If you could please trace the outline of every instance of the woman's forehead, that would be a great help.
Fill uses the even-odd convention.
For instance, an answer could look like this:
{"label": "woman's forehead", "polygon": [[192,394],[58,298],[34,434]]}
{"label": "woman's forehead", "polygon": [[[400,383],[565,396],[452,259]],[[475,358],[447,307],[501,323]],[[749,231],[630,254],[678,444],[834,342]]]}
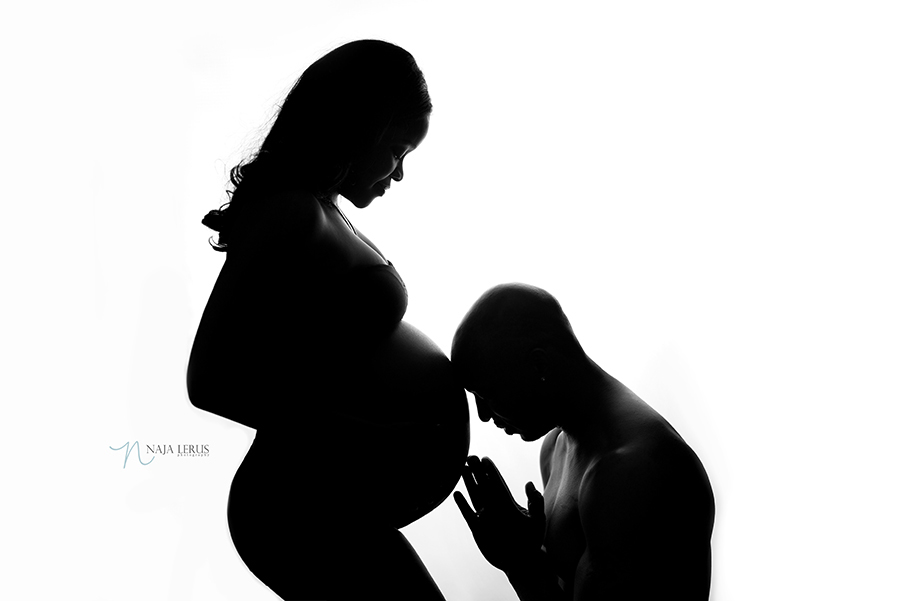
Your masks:
{"label": "woman's forehead", "polygon": [[421,117],[392,124],[388,129],[385,137],[389,139],[393,143],[403,143],[414,147],[418,146],[427,135],[430,119],[428,114]]}

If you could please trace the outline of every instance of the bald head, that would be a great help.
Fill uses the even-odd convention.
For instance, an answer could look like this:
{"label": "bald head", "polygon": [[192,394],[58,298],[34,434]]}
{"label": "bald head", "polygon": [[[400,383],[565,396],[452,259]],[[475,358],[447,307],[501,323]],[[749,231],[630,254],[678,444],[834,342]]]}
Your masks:
{"label": "bald head", "polygon": [[545,290],[529,285],[514,283],[495,286],[483,294],[464,317],[454,337],[450,358],[466,380],[479,374],[521,370],[527,362],[529,354],[536,349],[551,350],[571,361],[584,357],[583,352],[558,301]]}

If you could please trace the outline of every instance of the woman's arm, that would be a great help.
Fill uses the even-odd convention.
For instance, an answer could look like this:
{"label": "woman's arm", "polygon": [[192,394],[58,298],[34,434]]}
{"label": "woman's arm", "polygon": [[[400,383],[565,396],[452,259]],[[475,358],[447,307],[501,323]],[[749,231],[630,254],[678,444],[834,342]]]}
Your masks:
{"label": "woman's arm", "polygon": [[299,271],[297,265],[311,260],[303,258],[316,255],[325,231],[325,217],[317,200],[302,194],[285,194],[268,200],[269,206],[237,246],[230,249],[202,316],[193,344],[187,369],[187,389],[190,402],[198,408],[255,428],[264,421],[267,407],[272,400],[265,398],[264,387],[258,386],[260,368],[268,355],[272,365],[290,342],[297,319],[297,307],[291,301],[297,294]]}

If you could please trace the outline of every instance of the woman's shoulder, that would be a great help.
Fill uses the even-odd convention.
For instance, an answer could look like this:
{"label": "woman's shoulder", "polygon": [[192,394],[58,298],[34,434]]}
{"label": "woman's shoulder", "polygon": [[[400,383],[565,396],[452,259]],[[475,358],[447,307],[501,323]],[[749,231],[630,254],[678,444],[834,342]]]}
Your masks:
{"label": "woman's shoulder", "polygon": [[248,237],[248,247],[261,248],[296,248],[314,244],[323,234],[327,221],[321,202],[311,193],[295,190],[276,194],[269,198],[263,211]]}
{"label": "woman's shoulder", "polygon": [[326,223],[326,216],[322,204],[312,193],[304,191],[290,191],[279,193],[272,197],[269,209],[266,213],[263,220],[267,227],[291,231],[295,237],[306,239],[321,233]]}

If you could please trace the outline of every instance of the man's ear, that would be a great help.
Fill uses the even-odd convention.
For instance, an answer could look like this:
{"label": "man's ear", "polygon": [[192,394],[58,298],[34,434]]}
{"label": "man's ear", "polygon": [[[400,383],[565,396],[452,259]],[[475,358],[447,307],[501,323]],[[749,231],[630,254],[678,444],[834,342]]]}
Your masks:
{"label": "man's ear", "polygon": [[541,348],[534,348],[529,355],[529,360],[531,371],[534,375],[536,380],[540,382],[546,382],[550,375],[550,371],[549,358],[547,352]]}

